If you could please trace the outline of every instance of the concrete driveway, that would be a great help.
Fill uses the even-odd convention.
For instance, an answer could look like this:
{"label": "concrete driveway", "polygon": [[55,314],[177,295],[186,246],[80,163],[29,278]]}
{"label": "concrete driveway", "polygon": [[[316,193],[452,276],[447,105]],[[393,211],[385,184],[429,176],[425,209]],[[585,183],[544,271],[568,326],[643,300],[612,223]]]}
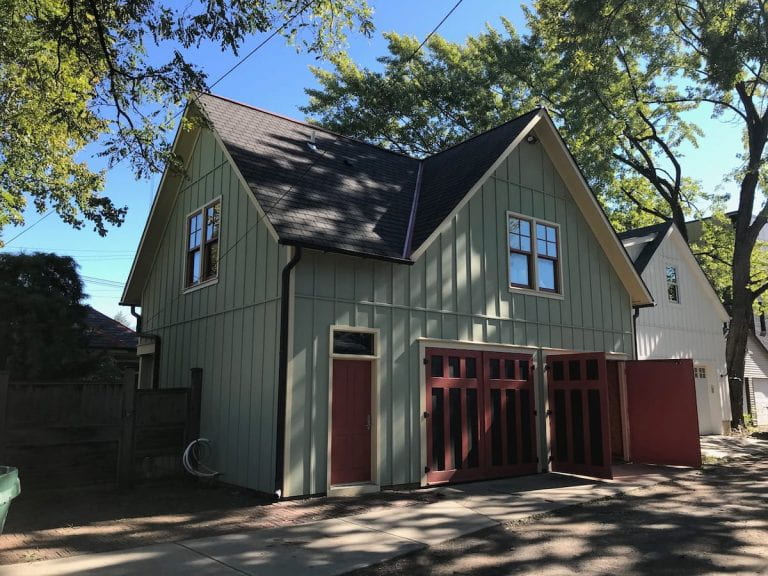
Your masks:
{"label": "concrete driveway", "polygon": [[617,468],[617,478],[613,481],[601,481],[557,474],[550,474],[440,488],[438,502],[398,509],[388,509],[299,525],[162,544],[108,553],[81,555],[55,560],[0,566],[0,576],[65,575],[117,576],[154,574],[291,575],[333,576],[391,560],[415,552],[457,541],[487,529],[534,519],[560,509],[612,497],[692,474],[691,470],[627,466]]}

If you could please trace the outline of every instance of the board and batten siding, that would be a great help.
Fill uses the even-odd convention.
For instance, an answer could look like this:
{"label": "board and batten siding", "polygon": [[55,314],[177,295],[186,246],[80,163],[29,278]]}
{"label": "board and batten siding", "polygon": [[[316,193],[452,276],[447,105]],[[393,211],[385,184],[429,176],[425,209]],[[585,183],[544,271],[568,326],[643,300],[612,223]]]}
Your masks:
{"label": "board and batten siding", "polygon": [[[160,387],[187,386],[191,367],[203,368],[201,435],[212,441],[210,467],[221,472],[223,481],[267,492],[273,492],[276,396],[280,295],[280,271],[287,258],[287,248],[280,248],[261,219],[248,190],[243,186],[211,131],[202,129],[188,167],[188,175],[180,189],[142,296],[143,330],[161,336]],[[186,219],[189,213],[221,196],[220,260],[218,282],[184,293]]]}
{"label": "board and batten siding", "polygon": [[[601,351],[632,354],[631,303],[626,291],[541,145],[523,143],[514,151],[412,266],[360,258],[307,251],[295,271],[295,315],[288,424],[288,453],[285,495],[323,493],[327,487],[329,360],[329,328],[332,324],[379,329],[379,396],[376,400],[378,421],[378,475],[381,485],[400,485],[421,481],[420,396],[420,366],[418,338],[429,338],[586,351]],[[560,224],[564,296],[563,300],[510,292],[508,286],[507,210]]]}
{"label": "board and batten siding", "polygon": [[[679,233],[674,229],[669,236],[663,240],[641,275],[656,302],[656,306],[641,309],[637,322],[638,359],[690,358],[698,365],[706,365],[708,374],[707,379],[716,390],[707,407],[700,402],[699,410],[708,409],[711,415],[710,427],[701,433],[721,433],[720,421],[730,420],[730,402],[726,375],[725,340],[722,323],[728,320],[727,315],[708,292],[712,289],[702,284],[698,276],[699,270],[693,269],[696,264],[684,255],[684,251],[690,251]],[[670,302],[667,293],[666,266],[676,266],[678,273],[680,303]]]}

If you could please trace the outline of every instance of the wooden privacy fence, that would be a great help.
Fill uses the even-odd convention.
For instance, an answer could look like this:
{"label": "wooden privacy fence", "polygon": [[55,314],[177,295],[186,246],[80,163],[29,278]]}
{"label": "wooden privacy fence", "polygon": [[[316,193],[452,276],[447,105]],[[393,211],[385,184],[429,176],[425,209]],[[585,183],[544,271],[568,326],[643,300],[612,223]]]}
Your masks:
{"label": "wooden privacy fence", "polygon": [[126,485],[143,474],[147,459],[167,458],[173,463],[171,468],[180,472],[181,455],[187,443],[199,436],[202,370],[192,369],[190,387],[146,390],[136,390],[134,371],[126,372],[122,382],[10,382],[7,373],[0,372],[0,464],[17,467],[26,486],[71,486],[115,482]]}

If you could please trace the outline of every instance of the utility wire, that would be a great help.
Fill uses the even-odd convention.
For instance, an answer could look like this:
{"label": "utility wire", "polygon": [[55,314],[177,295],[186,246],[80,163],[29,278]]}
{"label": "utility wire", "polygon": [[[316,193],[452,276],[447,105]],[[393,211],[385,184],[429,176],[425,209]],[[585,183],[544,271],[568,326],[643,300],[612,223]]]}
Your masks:
{"label": "utility wire", "polygon": [[9,244],[33,228],[52,214],[53,214],[53,210],[50,210],[35,222],[20,232],[12,238],[7,242],[5,242],[3,248],[7,247]]}
{"label": "utility wire", "polygon": [[413,59],[423,47],[453,13],[459,6],[464,0],[458,0],[452,8],[448,12],[424,39],[414,52],[402,63],[406,63]]}

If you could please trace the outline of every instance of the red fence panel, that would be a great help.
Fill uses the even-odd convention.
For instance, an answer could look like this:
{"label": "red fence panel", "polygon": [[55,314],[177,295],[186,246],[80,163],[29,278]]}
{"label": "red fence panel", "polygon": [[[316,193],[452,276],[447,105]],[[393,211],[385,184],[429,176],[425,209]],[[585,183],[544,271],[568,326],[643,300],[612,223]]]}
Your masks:
{"label": "red fence panel", "polygon": [[639,463],[701,467],[701,457],[695,387],[693,372],[693,361],[689,359],[673,360],[646,360],[626,362],[627,403],[631,452],[632,461]]}

